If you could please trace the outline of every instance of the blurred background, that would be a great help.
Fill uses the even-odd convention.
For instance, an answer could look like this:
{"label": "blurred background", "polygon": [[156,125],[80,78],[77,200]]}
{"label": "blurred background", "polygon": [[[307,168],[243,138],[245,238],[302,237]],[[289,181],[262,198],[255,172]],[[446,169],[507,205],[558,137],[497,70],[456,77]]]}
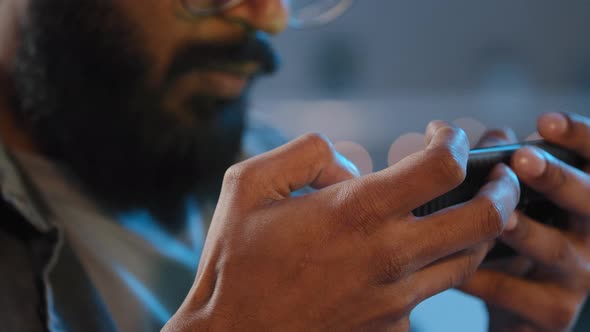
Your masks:
{"label": "blurred background", "polygon": [[[274,43],[282,57],[283,68],[275,77],[263,79],[256,86],[253,100],[255,115],[281,130],[289,139],[312,130],[322,132],[335,142],[338,149],[355,161],[364,173],[381,169],[420,147],[424,128],[430,120],[437,119],[452,121],[465,128],[474,144],[484,130],[491,127],[513,127],[521,140],[534,136],[536,116],[546,111],[570,111],[590,116],[590,0],[557,1],[541,0],[497,0],[488,2],[467,0],[396,0],[357,0],[353,8],[337,21],[324,27],[305,30],[291,30],[276,38]],[[487,318],[482,303],[453,290],[433,298],[418,307],[412,315],[413,331],[486,331]],[[590,331],[586,326],[578,331]]]}

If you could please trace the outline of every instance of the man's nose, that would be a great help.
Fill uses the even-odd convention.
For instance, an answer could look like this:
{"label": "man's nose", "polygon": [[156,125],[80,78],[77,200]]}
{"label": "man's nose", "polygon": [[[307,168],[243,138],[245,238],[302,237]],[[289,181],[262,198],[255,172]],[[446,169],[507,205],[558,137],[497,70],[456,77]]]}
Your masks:
{"label": "man's nose", "polygon": [[288,0],[243,0],[240,4],[225,11],[222,15],[225,17],[241,21],[253,29],[265,32],[269,34],[277,34],[285,30],[288,24],[289,18]]}

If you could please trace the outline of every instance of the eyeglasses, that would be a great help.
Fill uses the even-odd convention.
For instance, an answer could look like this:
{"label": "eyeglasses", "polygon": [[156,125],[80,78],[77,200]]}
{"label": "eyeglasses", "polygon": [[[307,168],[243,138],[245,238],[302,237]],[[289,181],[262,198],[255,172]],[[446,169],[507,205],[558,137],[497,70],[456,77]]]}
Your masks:
{"label": "eyeglasses", "polygon": [[[332,21],[343,14],[352,4],[354,0],[281,0],[287,2],[290,12],[289,26],[296,28],[304,28],[322,25]],[[204,16],[213,15],[233,7],[245,0],[181,0],[184,7],[191,14],[197,16]]]}

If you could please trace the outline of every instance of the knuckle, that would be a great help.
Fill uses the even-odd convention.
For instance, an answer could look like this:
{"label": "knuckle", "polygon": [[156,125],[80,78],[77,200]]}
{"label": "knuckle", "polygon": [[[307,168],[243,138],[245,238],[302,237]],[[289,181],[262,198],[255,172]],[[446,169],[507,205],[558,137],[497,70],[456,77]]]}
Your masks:
{"label": "knuckle", "polygon": [[462,128],[458,127],[450,126],[452,127],[448,127],[442,128],[442,133],[444,134],[449,136],[447,137],[452,137],[457,138],[458,142],[462,144],[464,148],[468,149],[469,147],[469,139],[466,133]]}
{"label": "knuckle", "polygon": [[392,254],[390,250],[387,254],[379,253],[376,254],[376,270],[377,268],[376,280],[377,284],[386,284],[391,283],[397,281],[401,279],[405,276],[406,270],[407,261],[404,256],[399,253],[402,251],[396,251]]}
{"label": "knuckle", "polygon": [[575,264],[575,259],[574,259],[577,255],[577,250],[574,245],[570,242],[566,240],[561,240],[555,245],[550,253],[549,259],[550,261],[559,262],[565,265],[571,265],[571,263]]}
{"label": "knuckle", "polygon": [[239,186],[246,182],[256,178],[255,174],[256,168],[252,163],[244,162],[233,165],[226,170],[223,181],[224,185],[235,186]]}
{"label": "knuckle", "polygon": [[462,284],[472,276],[475,272],[481,261],[481,250],[472,249],[468,249],[465,251],[465,255],[456,273],[451,275],[448,281],[448,288],[453,288],[458,286]]}
{"label": "knuckle", "polygon": [[466,175],[466,169],[459,160],[457,154],[449,147],[438,147],[434,153],[435,165],[442,179],[450,185],[457,186],[462,183],[465,179]]}
{"label": "knuckle", "polygon": [[380,222],[379,218],[375,213],[378,209],[374,200],[368,198],[360,200],[354,188],[355,187],[343,187],[332,200],[332,213],[335,217],[334,220],[343,226],[365,237],[369,236],[374,232],[375,228]]}
{"label": "knuckle", "polygon": [[320,156],[324,158],[328,157],[329,158],[333,158],[334,154],[334,149],[332,144],[327,137],[322,134],[318,133],[308,133],[302,138],[306,146],[309,145],[313,147],[315,152]]}
{"label": "knuckle", "polygon": [[478,221],[480,221],[480,235],[487,237],[495,237],[500,235],[503,229],[504,224],[503,221],[503,216],[500,205],[497,201],[492,198],[488,196],[482,196],[478,198],[478,202],[477,206],[479,211],[480,211]]}
{"label": "knuckle", "polygon": [[448,124],[438,129],[437,133],[442,135],[446,137],[452,137],[459,136],[464,134],[464,132],[461,128],[453,126],[453,125]]}

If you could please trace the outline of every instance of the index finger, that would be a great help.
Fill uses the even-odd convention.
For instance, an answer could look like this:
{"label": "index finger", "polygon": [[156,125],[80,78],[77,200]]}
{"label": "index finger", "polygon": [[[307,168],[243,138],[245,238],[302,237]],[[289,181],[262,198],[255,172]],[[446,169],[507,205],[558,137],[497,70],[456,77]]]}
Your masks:
{"label": "index finger", "polygon": [[382,171],[330,188],[323,193],[327,198],[335,212],[348,218],[354,218],[360,223],[381,222],[388,217],[407,215],[415,208],[451,190],[464,181],[469,145],[466,134],[460,129],[441,122],[434,122],[429,126],[427,136],[431,139],[426,150],[413,154],[398,163]]}
{"label": "index finger", "polygon": [[490,182],[484,186],[476,196],[468,202],[445,209],[431,215],[421,218],[409,226],[410,230],[406,233],[410,243],[420,243],[412,254],[421,267],[438,259],[455,253],[464,249],[473,247],[478,244],[495,238],[500,235],[517,205],[519,200],[520,188],[517,177],[506,165],[500,164],[495,168],[490,177]]}

